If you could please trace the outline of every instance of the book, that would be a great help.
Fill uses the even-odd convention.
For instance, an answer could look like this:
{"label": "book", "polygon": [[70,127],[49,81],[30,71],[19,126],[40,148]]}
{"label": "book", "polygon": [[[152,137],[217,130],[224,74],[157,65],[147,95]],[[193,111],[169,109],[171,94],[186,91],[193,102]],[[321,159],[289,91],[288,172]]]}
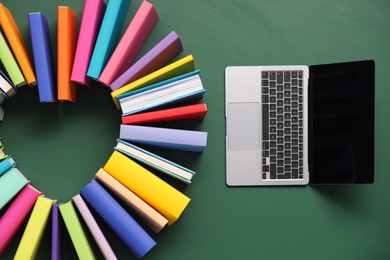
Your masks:
{"label": "book", "polygon": [[75,83],[71,82],[70,79],[74,56],[75,52],[76,36],[76,13],[72,9],[67,6],[58,6],[57,9],[58,18],[57,29],[57,64],[58,62],[57,71],[57,86],[58,100],[63,101],[67,101],[76,102],[76,87]]}
{"label": "book", "polygon": [[195,172],[182,166],[168,160],[134,145],[119,139],[118,138],[118,142],[114,149],[132,158],[133,159],[145,164],[158,170],[168,175],[186,183],[189,184],[195,174]]}
{"label": "book", "polygon": [[130,67],[155,25],[158,19],[158,15],[154,5],[145,0],[143,0],[140,6],[112,54],[102,72],[99,78],[100,82],[108,86],[119,76]]}
{"label": "book", "polygon": [[134,81],[151,73],[157,70],[166,65],[166,64],[183,50],[183,47],[180,38],[176,32],[172,31],[164,38],[143,56],[128,69],[112,82],[110,85],[111,90],[114,91],[129,83]]}
{"label": "book", "polygon": [[0,176],[6,172],[11,168],[15,166],[16,164],[12,157],[9,156],[1,161],[0,162]]}
{"label": "book", "polygon": [[95,180],[92,180],[88,185],[81,190],[81,195],[110,227],[122,240],[129,249],[137,258],[141,258],[157,244],[145,231],[127,212],[99,183]]}
{"label": "book", "polygon": [[116,179],[139,197],[155,209],[168,220],[168,225],[173,224],[180,216],[190,201],[190,199],[182,193],[152,173],[146,169],[118,151],[114,151],[113,153],[103,168],[108,173]]}
{"label": "book", "polygon": [[86,76],[90,60],[97,36],[103,17],[104,13],[106,9],[106,3],[102,0],[85,0],[83,12],[81,22],[73,64],[71,76],[71,81],[89,86],[90,82]]}
{"label": "book", "polygon": [[188,73],[166,80],[135,90],[127,92],[117,97],[123,116],[141,112],[144,111],[181,102],[183,101],[197,99],[203,97],[205,91],[199,74],[199,70]]}
{"label": "book", "polygon": [[56,101],[57,96],[55,90],[55,80],[52,51],[49,30],[47,20],[44,15],[40,12],[33,13],[29,13],[28,16],[33,53],[37,79],[38,85],[38,90],[40,102],[52,102]]}
{"label": "book", "polygon": [[2,107],[0,107],[0,122],[3,121],[5,111],[4,113],[4,111]]}
{"label": "book", "polygon": [[113,99],[118,108],[119,108],[117,97],[118,96],[126,92],[130,91],[149,85],[175,77],[195,70],[194,60],[192,55],[189,55],[164,67],[147,75],[116,90],[111,93]]}
{"label": "book", "polygon": [[5,205],[13,198],[17,195],[22,188],[28,183],[28,181],[22,173],[15,167],[13,167],[3,174],[0,178],[0,210],[2,210]]}
{"label": "book", "polygon": [[27,217],[31,211],[37,199],[42,193],[33,187],[29,184],[24,186],[24,187],[12,202],[8,208],[0,219],[0,256],[4,250],[12,239]]}
{"label": "book", "polygon": [[2,99],[2,100],[0,103],[6,98],[12,97],[16,92],[17,89],[16,88],[14,85],[3,72],[3,71],[0,70],[0,92]]}
{"label": "book", "polygon": [[136,143],[171,149],[187,151],[198,152],[203,152],[207,144],[207,132],[175,129],[155,127],[144,126],[130,125],[123,125],[123,123],[120,127],[120,132],[119,139]]}
{"label": "book", "polygon": [[178,107],[154,111],[135,114],[124,116],[122,116],[122,124],[133,124],[138,125],[149,124],[170,122],[188,120],[204,119],[207,113],[207,107],[205,103],[196,104],[192,105]]}
{"label": "book", "polygon": [[31,62],[27,49],[20,32],[11,13],[8,8],[3,5],[5,4],[0,3],[0,24],[16,59],[19,66],[28,84],[32,86],[36,86],[36,78],[34,73],[34,69]]}
{"label": "book", "polygon": [[95,259],[94,255],[87,238],[84,232],[75,210],[71,201],[68,202],[60,205],[59,208],[66,227],[70,236],[75,249],[77,253],[79,259]]}
{"label": "book", "polygon": [[25,78],[24,77],[14,57],[10,48],[7,43],[1,30],[0,31],[0,62],[3,64],[4,68],[9,76],[9,77],[12,82],[16,87],[20,87],[26,84]]}
{"label": "book", "polygon": [[104,235],[93,216],[88,207],[82,198],[80,194],[78,194],[72,198],[73,201],[85,222],[96,242],[102,253],[106,260],[107,259],[113,260],[117,259],[117,258],[114,253]]}
{"label": "book", "polygon": [[40,245],[41,239],[45,230],[46,225],[53,205],[56,201],[45,197],[42,195],[37,198],[37,199],[26,227],[23,234],[15,255],[14,258],[15,260],[34,259]]}
{"label": "book", "polygon": [[159,213],[136,195],[126,187],[105,171],[101,169],[96,173],[95,178],[106,187],[125,202],[133,211],[137,213],[140,218],[150,229],[156,233],[160,231],[164,228],[168,221],[168,220]]}
{"label": "book", "polygon": [[52,232],[51,255],[51,259],[54,260],[59,260],[60,258],[60,236],[59,219],[59,215],[58,210],[59,212],[58,204],[56,203],[52,205],[52,225],[51,223],[52,228]]}
{"label": "book", "polygon": [[91,58],[87,72],[87,76],[93,79],[98,79],[108,60],[112,54],[119,40],[122,27],[130,4],[130,0],[110,0],[107,5],[103,19],[97,38]]}

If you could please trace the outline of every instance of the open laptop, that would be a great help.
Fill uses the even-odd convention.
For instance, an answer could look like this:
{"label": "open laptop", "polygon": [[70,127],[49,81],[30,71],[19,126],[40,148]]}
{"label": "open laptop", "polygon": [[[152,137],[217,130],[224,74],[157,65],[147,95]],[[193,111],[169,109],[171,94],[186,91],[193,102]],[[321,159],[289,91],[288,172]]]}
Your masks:
{"label": "open laptop", "polygon": [[374,179],[375,89],[375,65],[373,60],[306,66],[230,66],[225,69],[226,152],[226,181],[229,186],[303,185],[310,183],[372,183]]}

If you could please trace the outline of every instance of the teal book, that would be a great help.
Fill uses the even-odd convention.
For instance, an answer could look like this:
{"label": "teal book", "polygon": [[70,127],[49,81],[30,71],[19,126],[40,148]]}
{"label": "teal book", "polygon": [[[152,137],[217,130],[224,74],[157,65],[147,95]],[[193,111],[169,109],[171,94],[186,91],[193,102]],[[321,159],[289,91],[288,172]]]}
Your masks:
{"label": "teal book", "polygon": [[13,157],[8,157],[4,159],[0,162],[0,176],[2,175],[14,166],[16,165],[15,161],[11,158]]}
{"label": "teal book", "polygon": [[28,181],[24,175],[15,167],[13,167],[5,173],[0,177],[0,210],[24,187],[28,182]]}
{"label": "teal book", "polygon": [[98,35],[94,48],[87,72],[87,77],[94,79],[98,79],[103,70],[105,66],[115,49],[119,41],[122,28],[131,0],[109,0],[103,19]]}

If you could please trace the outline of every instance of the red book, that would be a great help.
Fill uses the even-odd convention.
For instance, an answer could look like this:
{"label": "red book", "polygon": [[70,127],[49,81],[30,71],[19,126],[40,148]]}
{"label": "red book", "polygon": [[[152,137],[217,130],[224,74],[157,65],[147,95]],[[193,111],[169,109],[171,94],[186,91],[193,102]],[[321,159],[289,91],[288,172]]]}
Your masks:
{"label": "red book", "polygon": [[124,116],[122,118],[122,124],[144,124],[165,122],[185,120],[202,119],[206,116],[207,108],[205,103],[200,103],[202,104],[198,104],[174,108],[136,114]]}

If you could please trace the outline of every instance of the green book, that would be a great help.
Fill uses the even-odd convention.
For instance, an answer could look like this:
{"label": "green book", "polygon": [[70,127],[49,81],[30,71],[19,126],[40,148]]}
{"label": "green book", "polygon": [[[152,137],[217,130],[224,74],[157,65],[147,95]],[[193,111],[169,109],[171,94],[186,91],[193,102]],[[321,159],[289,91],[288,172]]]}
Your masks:
{"label": "green book", "polygon": [[0,32],[0,60],[4,67],[7,72],[8,75],[12,82],[15,86],[20,87],[26,84],[25,78],[24,77],[14,57],[12,52],[7,43],[1,31]]}
{"label": "green book", "polygon": [[77,215],[71,200],[67,203],[63,204],[59,206],[59,208],[67,229],[79,258],[80,259],[95,259],[93,252],[90,246]]}
{"label": "green book", "polygon": [[22,173],[15,167],[9,170],[0,177],[0,210],[22,189],[28,182],[28,181]]}

